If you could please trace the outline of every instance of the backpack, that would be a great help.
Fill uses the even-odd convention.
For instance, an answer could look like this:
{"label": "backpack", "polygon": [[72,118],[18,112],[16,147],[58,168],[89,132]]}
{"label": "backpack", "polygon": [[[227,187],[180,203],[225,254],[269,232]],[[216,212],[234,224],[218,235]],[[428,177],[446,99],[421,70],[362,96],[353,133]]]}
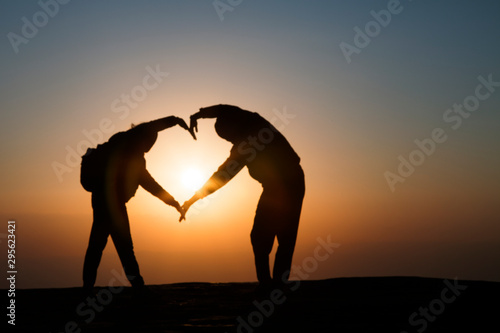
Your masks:
{"label": "backpack", "polygon": [[82,157],[80,179],[81,184],[86,191],[91,192],[97,189],[99,185],[102,185],[104,181],[107,163],[108,162],[109,150],[106,143],[104,144],[100,144],[95,148],[88,148],[86,152]]}

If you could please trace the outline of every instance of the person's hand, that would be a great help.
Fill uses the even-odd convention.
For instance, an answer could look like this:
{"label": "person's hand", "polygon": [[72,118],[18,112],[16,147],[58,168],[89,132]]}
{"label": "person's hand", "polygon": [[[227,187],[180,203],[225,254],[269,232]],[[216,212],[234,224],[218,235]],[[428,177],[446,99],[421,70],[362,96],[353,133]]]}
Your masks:
{"label": "person's hand", "polygon": [[180,205],[177,201],[174,201],[173,205],[172,203],[171,205],[176,208],[176,209],[180,214],[179,222],[182,222],[180,221],[185,220],[185,211]]}
{"label": "person's hand", "polygon": [[187,130],[189,130],[189,129],[186,123],[183,119],[179,117],[175,117],[175,119],[178,125]]}
{"label": "person's hand", "polygon": [[184,208],[179,205],[176,208],[177,210],[180,214],[179,222],[183,222],[181,221],[187,219],[185,218],[186,210],[184,210]]}
{"label": "person's hand", "polygon": [[172,118],[175,122],[178,125],[189,132],[193,137],[196,141],[196,137],[194,133],[190,127],[188,127],[186,123],[182,118],[178,117],[172,116]]}
{"label": "person's hand", "polygon": [[195,132],[198,132],[197,118],[193,115],[190,118],[190,131],[192,134],[194,138],[195,136]]}
{"label": "person's hand", "polygon": [[186,200],[182,206],[182,210],[183,209],[185,214],[186,214],[190,207],[193,203],[191,200],[187,200],[187,202]]}
{"label": "person's hand", "polygon": [[197,140],[197,138],[193,129],[192,128],[188,128],[190,129],[187,129],[192,136],[194,140]]}

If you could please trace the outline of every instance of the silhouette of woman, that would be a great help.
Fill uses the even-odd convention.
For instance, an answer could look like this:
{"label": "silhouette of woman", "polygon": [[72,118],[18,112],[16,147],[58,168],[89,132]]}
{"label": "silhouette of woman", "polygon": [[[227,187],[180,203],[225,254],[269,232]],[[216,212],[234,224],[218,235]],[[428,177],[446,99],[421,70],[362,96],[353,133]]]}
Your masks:
{"label": "silhouette of woman", "polygon": [[[202,109],[191,117],[190,129],[197,131],[197,120],[201,118],[216,118],[215,129],[218,135],[233,144],[229,157],[200,189],[187,201],[182,205],[185,211],[198,200],[214,192],[228,182],[243,168],[247,166],[251,177],[262,183],[263,191],[257,206],[251,237],[257,275],[260,290],[268,290],[273,285],[281,285],[288,281],[297,234],[302,204],[305,191],[304,173],[300,165],[300,159],[283,135],[271,124],[257,113],[243,110],[238,107],[229,105],[216,105]],[[272,279],[269,264],[269,256],[276,236],[279,245],[275,259]]]}
{"label": "silhouette of woman", "polygon": [[83,273],[84,292],[90,293],[95,283],[99,264],[109,236],[111,236],[123,267],[128,279],[135,290],[142,290],[144,286],[144,281],[140,273],[138,264],[134,253],[127,211],[125,204],[134,196],[139,185],[152,194],[167,204],[176,208],[184,219],[184,211],[178,202],[155,181],[146,169],[145,153],[149,151],[156,141],[158,131],[177,125],[189,130],[184,120],[171,116],[138,125],[127,131],[114,134],[105,145],[107,154],[106,154],[104,171],[100,182],[92,192],[93,223],[84,262]]}

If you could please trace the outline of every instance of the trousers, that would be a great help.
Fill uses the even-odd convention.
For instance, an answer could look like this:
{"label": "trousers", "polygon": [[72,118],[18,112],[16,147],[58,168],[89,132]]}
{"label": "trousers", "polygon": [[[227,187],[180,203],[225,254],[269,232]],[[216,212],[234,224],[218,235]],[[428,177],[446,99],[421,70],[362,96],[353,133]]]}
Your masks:
{"label": "trousers", "polygon": [[144,284],[134,252],[130,229],[129,221],[125,203],[117,198],[110,197],[103,193],[92,193],[93,222],[83,266],[83,283],[85,288],[90,288],[94,286],[97,275],[97,270],[101,260],[103,251],[110,235],[114,244],[127,277],[133,287],[143,287]]}
{"label": "trousers", "polygon": [[[254,220],[254,224],[251,233],[251,241],[254,254],[257,277],[258,281],[262,284],[267,284],[273,281],[280,283],[288,280],[290,272],[293,254],[295,247],[302,204],[305,192],[305,187],[304,174],[300,166],[293,176],[288,176],[286,180],[263,185],[263,191],[258,203]],[[276,237],[278,242],[278,246],[275,258],[273,270],[273,277],[271,278],[269,262],[269,255],[272,249]]]}

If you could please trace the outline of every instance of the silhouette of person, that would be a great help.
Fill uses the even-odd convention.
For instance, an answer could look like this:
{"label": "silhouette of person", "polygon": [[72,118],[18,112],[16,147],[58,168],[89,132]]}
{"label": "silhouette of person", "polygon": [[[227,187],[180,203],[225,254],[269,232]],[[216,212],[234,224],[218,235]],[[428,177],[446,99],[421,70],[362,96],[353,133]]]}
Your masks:
{"label": "silhouette of person", "polygon": [[[255,259],[256,272],[259,283],[258,291],[266,292],[274,285],[281,286],[288,281],[297,234],[302,204],[305,191],[304,173],[300,165],[300,159],[283,135],[271,124],[257,113],[243,110],[238,107],[229,105],[216,105],[211,107],[201,108],[199,112],[191,116],[190,129],[197,131],[197,120],[201,118],[216,118],[215,129],[219,136],[233,144],[229,157],[200,189],[187,201],[182,205],[185,211],[198,200],[214,192],[231,180],[241,169],[247,166],[250,176],[260,182],[264,188],[257,206],[253,227],[250,235]],[[279,245],[275,258],[272,279],[269,264],[269,256],[276,236]]]}
{"label": "silhouette of person", "polygon": [[109,235],[113,241],[126,275],[135,290],[144,290],[144,280],[140,273],[138,264],[134,253],[126,205],[130,198],[134,196],[139,185],[168,205],[175,207],[183,220],[185,212],[177,201],[155,181],[147,170],[144,154],[149,151],[156,141],[158,132],[167,128],[178,125],[190,131],[183,119],[171,116],[146,123],[139,124],[127,131],[114,134],[106,144],[108,148],[105,163],[105,174],[97,187],[92,193],[93,223],[84,262],[83,273],[83,287],[85,293],[90,293],[95,283],[99,264]]}

